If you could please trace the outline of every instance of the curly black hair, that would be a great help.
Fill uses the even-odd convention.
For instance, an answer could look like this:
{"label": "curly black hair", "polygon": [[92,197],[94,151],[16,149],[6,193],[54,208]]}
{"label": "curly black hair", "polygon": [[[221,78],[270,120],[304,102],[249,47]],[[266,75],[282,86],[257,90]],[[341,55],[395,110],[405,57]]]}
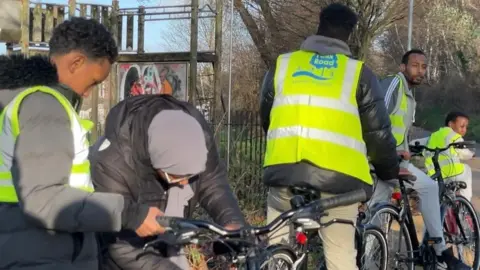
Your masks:
{"label": "curly black hair", "polygon": [[75,50],[81,51],[86,54],[88,58],[93,59],[107,58],[112,63],[115,61],[118,55],[118,48],[112,35],[105,26],[95,20],[78,17],[73,17],[57,26],[53,31],[52,36],[49,42],[50,52],[50,56],[67,54]]}
{"label": "curly black hair", "polygon": [[319,24],[317,34],[337,39],[344,41],[348,40],[350,36],[358,22],[358,17],[356,13],[349,7],[345,5],[338,3],[333,3],[321,10]]}
{"label": "curly black hair", "polygon": [[454,122],[458,119],[457,118],[461,117],[465,118],[469,120],[469,116],[465,113],[458,111],[452,111],[451,113],[450,111],[446,117],[445,122],[445,126],[448,126],[450,122]]}

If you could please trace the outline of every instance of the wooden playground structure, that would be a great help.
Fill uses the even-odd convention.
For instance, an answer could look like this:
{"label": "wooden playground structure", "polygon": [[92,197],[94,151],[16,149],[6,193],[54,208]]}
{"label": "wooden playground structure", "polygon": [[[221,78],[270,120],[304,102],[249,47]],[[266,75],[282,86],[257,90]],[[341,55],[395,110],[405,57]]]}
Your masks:
{"label": "wooden playground structure", "polygon": [[[214,8],[207,5],[200,9],[198,0],[192,0],[190,5],[161,6],[130,8],[119,8],[119,0],[113,0],[111,5],[105,5],[78,3],[74,0],[65,0],[66,4],[53,4],[23,0],[0,0],[0,42],[7,42],[7,54],[21,53],[29,56],[48,53],[48,42],[55,27],[70,17],[77,16],[95,19],[105,25],[112,33],[117,41],[120,54],[116,64],[112,65],[112,70],[105,86],[105,97],[108,101],[109,109],[119,101],[118,90],[117,65],[124,63],[188,63],[188,101],[197,106],[197,63],[212,63],[214,72],[214,87],[210,105],[212,115],[220,96],[220,81],[221,67],[220,62],[222,51],[222,24],[223,0],[217,0]],[[145,52],[145,24],[149,21],[173,20],[190,19],[190,52]],[[203,18],[215,18],[215,47],[213,51],[198,52],[198,21]],[[91,119],[94,123],[98,123],[98,112],[99,96],[98,92],[91,97]],[[98,128],[92,131],[92,138],[96,139],[99,134]],[[138,39],[134,41],[134,32]],[[6,16],[8,16],[8,20],[3,20]],[[210,117],[215,118],[215,114]]]}

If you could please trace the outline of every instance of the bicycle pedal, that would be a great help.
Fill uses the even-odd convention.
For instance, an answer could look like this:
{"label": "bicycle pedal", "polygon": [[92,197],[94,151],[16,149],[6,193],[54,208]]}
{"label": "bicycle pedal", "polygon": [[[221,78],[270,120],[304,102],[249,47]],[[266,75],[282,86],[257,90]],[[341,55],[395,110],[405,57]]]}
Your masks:
{"label": "bicycle pedal", "polygon": [[439,244],[442,242],[442,238],[440,237],[432,237],[428,239],[427,238],[427,243],[428,245]]}

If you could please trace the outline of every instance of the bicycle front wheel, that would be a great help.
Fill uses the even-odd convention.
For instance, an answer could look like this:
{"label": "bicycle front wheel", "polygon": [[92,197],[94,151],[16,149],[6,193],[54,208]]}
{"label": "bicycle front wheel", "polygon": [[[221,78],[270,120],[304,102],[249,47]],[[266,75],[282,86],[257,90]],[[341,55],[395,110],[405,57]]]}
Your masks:
{"label": "bicycle front wheel", "polygon": [[377,227],[371,226],[366,229],[361,237],[362,241],[362,247],[358,250],[357,261],[357,265],[359,269],[364,270],[368,270],[372,269],[379,270],[386,270],[388,262],[388,247],[386,239],[381,229]]}
{"label": "bicycle front wheel", "polygon": [[445,210],[444,229],[444,235],[447,246],[452,246],[455,256],[473,269],[479,269],[480,263],[480,226],[476,212],[472,204],[463,196],[457,195],[454,201],[444,203]]}
{"label": "bicycle front wheel", "polygon": [[268,259],[264,261],[261,265],[260,270],[295,270],[294,265],[296,258],[295,254],[289,249],[280,247],[276,247],[271,249],[269,253]]}
{"label": "bicycle front wheel", "polygon": [[377,210],[369,221],[372,224],[379,227],[385,235],[388,248],[388,269],[405,270],[415,270],[413,249],[411,239],[407,228],[405,222],[399,222],[399,213],[397,209],[391,205],[384,205]]}

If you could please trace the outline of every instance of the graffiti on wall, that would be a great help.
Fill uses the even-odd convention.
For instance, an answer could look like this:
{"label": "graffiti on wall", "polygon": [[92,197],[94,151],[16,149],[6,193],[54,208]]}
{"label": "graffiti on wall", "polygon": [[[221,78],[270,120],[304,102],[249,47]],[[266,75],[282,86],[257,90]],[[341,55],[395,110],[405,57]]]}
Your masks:
{"label": "graffiti on wall", "polygon": [[169,94],[180,100],[187,100],[187,63],[130,63],[128,64],[119,64],[118,75],[120,88],[119,98],[122,100],[127,97],[145,94]]}

